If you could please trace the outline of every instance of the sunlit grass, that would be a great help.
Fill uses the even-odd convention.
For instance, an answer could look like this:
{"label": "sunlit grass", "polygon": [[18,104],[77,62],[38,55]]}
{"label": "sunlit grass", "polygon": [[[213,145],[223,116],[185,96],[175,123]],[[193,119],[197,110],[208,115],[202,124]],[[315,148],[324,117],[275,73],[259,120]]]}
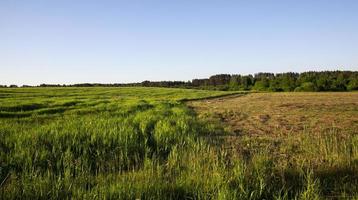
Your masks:
{"label": "sunlit grass", "polygon": [[[308,130],[303,130],[300,134],[283,138],[259,138],[255,140],[243,137],[240,141],[243,151],[234,153],[223,146],[217,138],[230,135],[230,129],[226,129],[217,121],[198,117],[183,101],[189,99],[197,99],[230,94],[223,92],[176,89],[148,88],[21,88],[17,89],[0,89],[0,199],[183,199],[320,199],[328,196],[339,197],[347,197],[358,196],[357,181],[358,140],[356,135],[347,135],[342,137],[337,129],[327,129],[324,133],[312,135]],[[275,151],[270,151],[276,139],[284,145],[277,145]],[[277,151],[283,156],[277,156]]]}

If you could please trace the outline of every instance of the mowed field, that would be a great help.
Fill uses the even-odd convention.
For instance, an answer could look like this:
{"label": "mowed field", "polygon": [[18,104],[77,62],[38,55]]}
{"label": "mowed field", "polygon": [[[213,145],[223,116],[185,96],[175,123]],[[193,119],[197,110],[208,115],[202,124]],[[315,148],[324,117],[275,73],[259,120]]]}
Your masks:
{"label": "mowed field", "polygon": [[358,138],[357,133],[358,93],[247,93],[178,89],[152,88],[32,88],[0,89],[0,199],[205,199],[330,199],[358,198]]}
{"label": "mowed field", "polygon": [[231,131],[238,133],[252,136],[273,135],[285,135],[296,134],[305,131],[316,133],[320,133],[330,129],[334,129],[345,134],[351,134],[358,132],[358,92],[333,93],[325,92],[316,93],[292,92],[290,93],[252,93],[248,95],[236,97],[234,96],[212,99],[214,100],[195,101],[190,104],[201,114],[217,118],[230,127]]}
{"label": "mowed field", "polygon": [[192,101],[188,104],[198,113],[199,117],[215,123],[220,123],[226,128],[227,135],[217,135],[210,137],[213,143],[219,144],[231,154],[245,160],[249,160],[257,154],[264,154],[273,162],[277,170],[283,172],[283,177],[287,176],[293,178],[286,180],[288,185],[290,181],[297,181],[297,172],[303,169],[309,170],[322,198],[331,198],[335,199],[346,198],[352,198],[352,193],[358,192],[358,93],[354,92],[348,93],[332,93],[327,92],[313,93],[294,93],[254,93],[197,101]]}

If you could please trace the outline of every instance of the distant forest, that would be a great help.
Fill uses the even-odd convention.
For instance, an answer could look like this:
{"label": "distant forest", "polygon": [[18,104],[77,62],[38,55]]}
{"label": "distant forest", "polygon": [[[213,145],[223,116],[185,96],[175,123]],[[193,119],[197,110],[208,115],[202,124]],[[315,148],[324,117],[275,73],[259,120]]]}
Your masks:
{"label": "distant forest", "polygon": [[[140,83],[129,83],[123,84],[119,83],[111,84],[85,83],[69,85],[47,84],[43,84],[34,87],[123,87],[127,86],[158,87],[183,88],[232,91],[241,90],[270,91],[347,91],[358,90],[358,71],[323,71],[319,72],[311,71],[310,72],[296,73],[292,72],[284,73],[258,73],[253,75],[223,74],[214,75],[208,78],[200,79],[194,79],[191,81],[144,81]],[[12,85],[8,86],[4,85],[0,85],[0,87],[19,87],[16,85]],[[24,85],[20,87],[33,87],[31,86]]]}

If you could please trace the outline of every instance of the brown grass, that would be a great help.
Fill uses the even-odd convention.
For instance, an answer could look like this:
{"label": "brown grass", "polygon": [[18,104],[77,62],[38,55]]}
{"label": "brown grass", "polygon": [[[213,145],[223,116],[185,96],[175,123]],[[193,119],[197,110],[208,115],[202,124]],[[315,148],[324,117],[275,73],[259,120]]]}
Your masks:
{"label": "brown grass", "polygon": [[329,129],[334,128],[339,130],[343,133],[351,133],[358,130],[358,93],[253,93],[248,95],[232,98],[223,98],[190,102],[189,104],[202,116],[214,119],[218,119],[226,124],[230,131],[237,133],[253,136],[258,135],[282,135],[295,134],[304,130],[312,132],[320,132],[325,129]]}
{"label": "brown grass", "polygon": [[225,126],[228,134],[222,135],[207,136],[208,141],[228,151],[228,160],[243,159],[249,163],[258,155],[263,155],[272,162],[277,174],[271,176],[282,180],[285,186],[295,188],[300,180],[299,174],[304,170],[312,171],[312,176],[315,180],[323,197],[334,199],[347,198],[344,194],[358,196],[358,93],[253,93],[237,97],[226,97],[215,99],[187,102],[198,113],[199,117],[214,124],[220,124]]}

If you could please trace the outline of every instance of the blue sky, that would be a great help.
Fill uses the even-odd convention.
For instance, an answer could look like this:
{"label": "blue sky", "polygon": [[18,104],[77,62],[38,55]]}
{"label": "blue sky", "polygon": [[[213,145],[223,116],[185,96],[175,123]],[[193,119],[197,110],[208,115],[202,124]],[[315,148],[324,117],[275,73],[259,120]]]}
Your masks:
{"label": "blue sky", "polygon": [[161,1],[152,0],[142,1],[130,0],[126,1],[56,0],[0,0],[0,84],[16,84],[65,83],[98,82],[102,83],[133,82],[148,80],[188,80],[206,77],[217,73],[244,74],[260,72],[277,72],[317,70],[358,70],[358,1],[350,0],[290,0],[280,1],[276,0],[224,1],[199,0]]}

